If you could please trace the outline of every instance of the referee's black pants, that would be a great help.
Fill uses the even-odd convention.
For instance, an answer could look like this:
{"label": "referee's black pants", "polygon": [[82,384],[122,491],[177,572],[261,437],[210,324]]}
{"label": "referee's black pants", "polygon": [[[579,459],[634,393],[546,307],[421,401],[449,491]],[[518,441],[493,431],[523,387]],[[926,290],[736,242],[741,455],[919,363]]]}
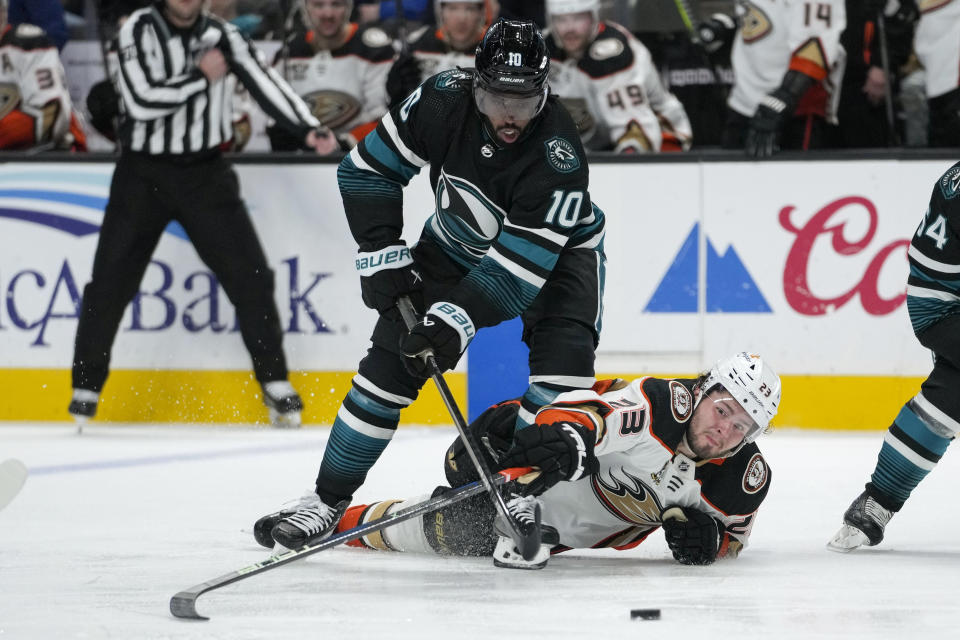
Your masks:
{"label": "referee's black pants", "polygon": [[274,297],[274,278],[240,194],[238,179],[230,164],[217,153],[198,157],[160,157],[124,152],[117,163],[94,260],[91,281],[85,286],[76,337],[72,375],[73,387],[100,392],[108,375],[111,348],[125,308],[135,295],[157,244],[168,223],[174,220],[182,225],[202,260],[216,276],[235,308],[242,339],[251,356],[257,381],[285,380],[288,374],[282,346],[282,330]]}

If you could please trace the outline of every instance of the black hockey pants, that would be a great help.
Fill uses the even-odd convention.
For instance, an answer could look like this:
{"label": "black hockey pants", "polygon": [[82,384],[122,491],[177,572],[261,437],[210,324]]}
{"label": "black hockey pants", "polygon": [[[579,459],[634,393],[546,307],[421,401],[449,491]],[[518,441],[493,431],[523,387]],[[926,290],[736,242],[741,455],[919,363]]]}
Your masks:
{"label": "black hockey pants", "polygon": [[117,163],[94,260],[91,282],[85,287],[76,337],[72,376],[74,387],[100,392],[108,375],[111,349],[126,305],[133,299],[164,229],[174,219],[182,225],[201,259],[213,271],[237,311],[239,330],[252,359],[257,381],[286,380],[287,370],[282,345],[282,330],[274,298],[274,278],[240,194],[238,179],[229,163],[217,153],[191,158],[160,158],[143,154],[123,153]]}

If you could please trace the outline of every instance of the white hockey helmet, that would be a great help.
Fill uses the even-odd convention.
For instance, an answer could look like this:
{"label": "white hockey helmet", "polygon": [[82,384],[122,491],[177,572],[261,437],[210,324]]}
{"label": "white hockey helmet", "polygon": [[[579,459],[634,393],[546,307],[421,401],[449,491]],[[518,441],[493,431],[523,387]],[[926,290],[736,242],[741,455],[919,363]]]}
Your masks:
{"label": "white hockey helmet", "polygon": [[747,431],[742,443],[732,451],[731,455],[748,443],[754,441],[768,429],[770,423],[777,413],[781,397],[781,379],[762,359],[759,355],[742,352],[731,357],[718,361],[710,371],[701,386],[702,392],[698,400],[698,404],[714,386],[719,385],[731,394],[754,421],[754,427]]}
{"label": "white hockey helmet", "polygon": [[546,18],[548,27],[551,33],[555,33],[555,29],[553,26],[553,16],[579,13],[584,12],[591,12],[593,28],[591,34],[591,39],[596,36],[599,29],[600,19],[599,14],[600,4],[600,0],[546,0]]}

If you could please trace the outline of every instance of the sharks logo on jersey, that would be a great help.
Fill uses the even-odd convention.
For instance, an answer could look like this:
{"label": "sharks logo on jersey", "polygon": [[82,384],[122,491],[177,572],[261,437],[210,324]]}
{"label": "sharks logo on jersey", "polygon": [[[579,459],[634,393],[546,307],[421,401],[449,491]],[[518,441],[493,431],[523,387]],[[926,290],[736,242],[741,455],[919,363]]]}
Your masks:
{"label": "sharks logo on jersey", "polygon": [[640,525],[658,526],[663,508],[654,492],[649,489],[640,479],[630,474],[625,469],[619,468],[623,478],[614,475],[614,469],[610,470],[609,478],[605,479],[599,475],[593,477],[592,481],[594,493],[608,511],[617,517],[627,522]]}
{"label": "sharks logo on jersey", "polygon": [[940,180],[940,189],[945,200],[950,200],[960,195],[960,167],[955,167],[946,172]]}
{"label": "sharks logo on jersey", "polygon": [[506,213],[483,194],[481,190],[470,182],[441,172],[436,191],[436,221],[446,239],[457,244],[468,255],[478,260],[486,254],[491,243],[500,233]]}
{"label": "sharks logo on jersey", "polygon": [[580,160],[576,153],[573,146],[567,141],[559,137],[553,137],[545,142],[546,151],[548,160],[551,166],[561,173],[569,173],[577,170],[580,166]]}
{"label": "sharks logo on jersey", "polygon": [[472,78],[472,74],[461,69],[454,69],[442,73],[437,76],[435,83],[435,87],[440,90],[449,91],[458,90],[465,83],[469,83]]}

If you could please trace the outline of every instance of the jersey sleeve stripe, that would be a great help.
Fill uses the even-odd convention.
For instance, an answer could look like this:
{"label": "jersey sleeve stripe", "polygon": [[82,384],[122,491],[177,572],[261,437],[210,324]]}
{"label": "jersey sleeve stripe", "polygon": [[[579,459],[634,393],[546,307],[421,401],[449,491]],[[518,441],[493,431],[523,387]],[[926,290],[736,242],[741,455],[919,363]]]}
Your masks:
{"label": "jersey sleeve stripe", "polygon": [[559,248],[564,247],[567,243],[567,236],[543,227],[535,228],[520,226],[505,220],[503,227],[506,232],[508,230],[515,235],[528,238],[535,237],[541,238],[547,242],[542,242],[538,243],[544,246],[548,246],[546,243],[552,244]]}
{"label": "jersey sleeve stripe", "polygon": [[355,196],[379,197],[397,200],[402,200],[402,186],[398,183],[370,170],[358,168],[354,162],[354,152],[344,157],[338,168],[337,174],[338,186],[345,199]]}
{"label": "jersey sleeve stripe", "polygon": [[423,159],[407,147],[407,145],[402,141],[391,113],[387,112],[381,120],[382,125],[399,152],[407,162],[416,167],[421,168],[427,164],[427,160]]}
{"label": "jersey sleeve stripe", "polygon": [[955,302],[960,302],[960,297],[955,292],[951,292],[907,284],[907,297],[934,299],[942,301]]}
{"label": "jersey sleeve stripe", "polygon": [[510,257],[514,262],[526,266],[546,278],[557,263],[558,257],[558,252],[551,248],[544,248],[524,238],[520,238],[504,231],[498,238],[494,247],[501,253]]}
{"label": "jersey sleeve stripe", "polygon": [[496,246],[492,246],[486,256],[516,278],[525,282],[538,290],[545,284],[546,278],[539,275],[521,265],[515,260],[511,259],[506,255],[498,250]]}
{"label": "jersey sleeve stripe", "polygon": [[388,144],[384,140],[380,134],[382,130],[378,127],[364,138],[359,145],[361,154],[370,166],[374,167],[377,172],[385,175],[392,174],[401,184],[406,185],[412,177],[419,173],[419,166],[410,164]]}
{"label": "jersey sleeve stripe", "polygon": [[517,316],[527,308],[539,292],[540,288],[514,276],[501,265],[493,260],[485,259],[465,276],[464,281],[470,282],[484,293],[500,310],[505,319]]}
{"label": "jersey sleeve stripe", "polygon": [[950,264],[937,261],[923,254],[915,245],[911,244],[908,250],[908,257],[920,265],[928,269],[944,274],[960,274],[960,265],[954,264]]}

